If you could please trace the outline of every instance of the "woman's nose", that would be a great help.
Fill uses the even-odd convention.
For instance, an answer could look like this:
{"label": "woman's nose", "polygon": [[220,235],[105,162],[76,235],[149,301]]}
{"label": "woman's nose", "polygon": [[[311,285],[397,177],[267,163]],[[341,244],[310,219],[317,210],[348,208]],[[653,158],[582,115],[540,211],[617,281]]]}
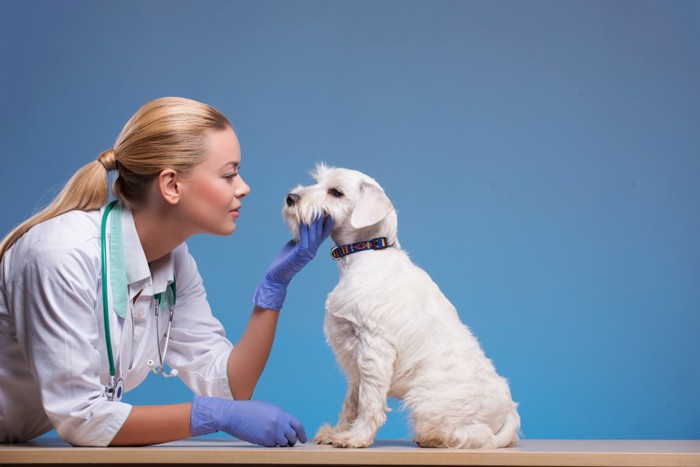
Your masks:
{"label": "woman's nose", "polygon": [[248,195],[250,191],[250,187],[243,181],[239,174],[239,181],[240,185],[236,191],[238,197],[244,197]]}

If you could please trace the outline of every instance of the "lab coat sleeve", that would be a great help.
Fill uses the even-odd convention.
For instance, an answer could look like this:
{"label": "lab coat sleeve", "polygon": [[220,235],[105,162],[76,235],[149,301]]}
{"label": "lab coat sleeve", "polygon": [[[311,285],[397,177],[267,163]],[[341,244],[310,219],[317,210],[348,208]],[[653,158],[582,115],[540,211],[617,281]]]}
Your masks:
{"label": "lab coat sleeve", "polygon": [[177,296],[167,360],[171,367],[177,369],[182,380],[195,394],[229,399],[233,399],[228,381],[227,366],[228,358],[233,346],[226,336],[222,324],[213,316],[200,275],[193,257],[189,254],[186,243],[174,250],[174,266],[177,289]]}
{"label": "lab coat sleeve", "polygon": [[17,267],[14,272],[11,298],[15,312],[17,337],[32,375],[40,387],[43,408],[61,438],[74,445],[91,446],[107,446],[130,414],[131,405],[108,401],[103,395],[104,387],[100,379],[101,358],[100,353],[105,343],[99,340],[99,330],[95,311],[100,267],[95,254],[96,242],[92,241],[77,245],[62,238],[25,249],[24,261],[15,261]]}

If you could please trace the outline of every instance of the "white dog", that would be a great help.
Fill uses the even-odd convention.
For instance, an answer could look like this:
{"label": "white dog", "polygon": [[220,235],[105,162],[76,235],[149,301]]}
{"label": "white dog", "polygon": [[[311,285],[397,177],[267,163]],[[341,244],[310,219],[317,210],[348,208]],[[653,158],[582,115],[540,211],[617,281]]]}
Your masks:
{"label": "white dog", "polygon": [[335,222],[331,237],[338,246],[333,249],[333,255],[338,261],[340,281],[326,300],[325,334],[348,380],[347,392],[337,426],[322,425],[314,439],[315,443],[344,447],[367,447],[372,443],[377,431],[386,420],[386,397],[396,397],[408,409],[415,432],[414,441],[423,447],[476,448],[498,448],[517,444],[520,420],[506,380],[499,376],[468,328],[462,324],[455,309],[427,274],[413,263],[400,247],[397,237],[397,215],[389,199],[375,180],[358,171],[329,167],[319,164],[313,174],[318,184],[305,187],[299,186],[288,194],[283,213],[293,235],[297,240],[300,222],[309,223],[319,215],[330,215]]}

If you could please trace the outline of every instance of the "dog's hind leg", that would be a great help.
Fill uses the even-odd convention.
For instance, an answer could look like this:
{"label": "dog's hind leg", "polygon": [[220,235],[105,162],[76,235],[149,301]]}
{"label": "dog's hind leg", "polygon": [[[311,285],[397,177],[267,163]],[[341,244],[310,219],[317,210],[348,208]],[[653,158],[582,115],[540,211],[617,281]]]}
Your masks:
{"label": "dog's hind leg", "polygon": [[358,405],[359,386],[357,382],[349,382],[349,383],[339,420],[336,426],[332,427],[328,424],[321,426],[313,440],[317,444],[332,444],[336,433],[348,430],[353,422],[356,418]]}
{"label": "dog's hind leg", "polygon": [[494,435],[489,425],[478,423],[463,426],[452,430],[446,430],[441,427],[431,431],[427,431],[416,429],[416,435],[414,441],[420,446],[426,448],[446,448],[475,449],[484,448],[491,449],[497,447]]}
{"label": "dog's hind leg", "polygon": [[385,422],[387,408],[386,401],[393,377],[393,367],[396,356],[396,351],[393,345],[380,336],[372,335],[365,331],[358,336],[360,340],[357,350],[356,357],[359,380],[357,396],[358,403],[355,418],[345,430],[336,432],[331,436],[333,445],[337,447],[367,447],[372,443],[377,431]]}

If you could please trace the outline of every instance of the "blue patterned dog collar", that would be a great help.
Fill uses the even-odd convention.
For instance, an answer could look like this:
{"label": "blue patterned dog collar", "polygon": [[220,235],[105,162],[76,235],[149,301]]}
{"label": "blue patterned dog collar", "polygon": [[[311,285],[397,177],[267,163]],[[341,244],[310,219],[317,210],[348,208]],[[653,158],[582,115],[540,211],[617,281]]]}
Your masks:
{"label": "blue patterned dog collar", "polygon": [[361,251],[372,250],[382,250],[392,246],[388,244],[388,239],[385,237],[379,237],[371,240],[358,242],[350,244],[342,245],[336,247],[331,250],[331,256],[336,260],[348,255]]}

